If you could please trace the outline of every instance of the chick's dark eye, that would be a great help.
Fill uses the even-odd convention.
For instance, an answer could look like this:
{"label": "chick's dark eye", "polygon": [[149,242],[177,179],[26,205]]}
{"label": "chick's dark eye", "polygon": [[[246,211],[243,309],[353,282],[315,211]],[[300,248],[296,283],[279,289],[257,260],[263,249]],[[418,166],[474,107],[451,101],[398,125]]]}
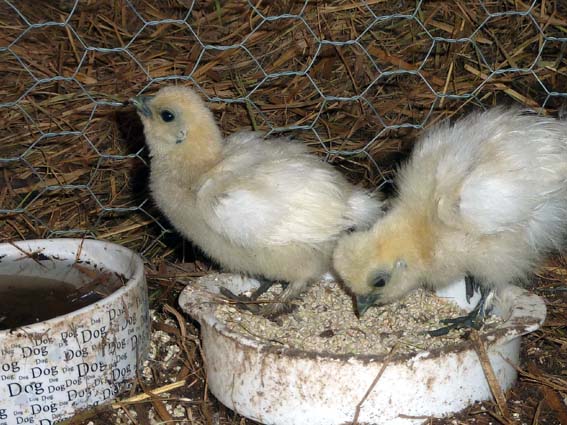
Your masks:
{"label": "chick's dark eye", "polygon": [[175,116],[171,111],[167,110],[162,110],[160,114],[161,117],[164,122],[170,122],[174,120],[175,118]]}
{"label": "chick's dark eye", "polygon": [[373,279],[372,284],[373,287],[381,287],[385,286],[386,282],[384,278],[383,278],[378,277]]}
{"label": "chick's dark eye", "polygon": [[376,288],[379,288],[384,287],[390,278],[390,274],[381,272],[380,273],[376,273],[370,280],[370,285]]}

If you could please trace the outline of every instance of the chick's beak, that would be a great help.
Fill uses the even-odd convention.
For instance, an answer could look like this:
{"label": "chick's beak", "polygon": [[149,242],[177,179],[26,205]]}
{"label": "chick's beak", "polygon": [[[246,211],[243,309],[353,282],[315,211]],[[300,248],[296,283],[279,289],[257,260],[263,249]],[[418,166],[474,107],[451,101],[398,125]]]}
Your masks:
{"label": "chick's beak", "polygon": [[147,103],[153,97],[149,96],[136,96],[130,99],[130,103],[144,116],[148,118],[152,117],[152,113]]}
{"label": "chick's beak", "polygon": [[371,293],[366,295],[356,295],[356,306],[357,316],[360,317],[368,310],[368,308],[372,306],[380,297],[378,294]]}

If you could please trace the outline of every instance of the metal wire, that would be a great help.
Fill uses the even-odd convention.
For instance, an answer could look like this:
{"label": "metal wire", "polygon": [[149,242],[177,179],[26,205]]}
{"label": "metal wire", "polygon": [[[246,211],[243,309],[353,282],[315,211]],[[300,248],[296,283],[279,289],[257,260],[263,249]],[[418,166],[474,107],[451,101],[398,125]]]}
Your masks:
{"label": "metal wire", "polygon": [[[547,65],[541,63],[542,52],[549,43],[567,43],[567,37],[557,37],[556,33],[548,34],[535,17],[537,1],[533,1],[522,10],[494,12],[487,2],[481,2],[485,13],[485,19],[470,36],[460,38],[442,37],[433,34],[422,19],[421,10],[423,1],[417,1],[412,13],[404,14],[377,15],[370,0],[359,2],[358,8],[369,17],[366,27],[353,38],[339,41],[322,38],[305,16],[310,1],[305,0],[296,13],[287,13],[269,16],[251,0],[247,0],[248,7],[260,18],[259,23],[236,44],[212,44],[201,40],[194,26],[192,15],[195,1],[187,5],[185,15],[179,19],[148,20],[132,0],[126,0],[128,6],[140,22],[139,28],[124,45],[117,47],[101,47],[88,42],[78,31],[72,19],[80,4],[79,0],[70,3],[70,11],[62,22],[32,22],[20,11],[20,2],[4,0],[5,5],[13,11],[24,24],[25,29],[0,49],[0,54],[11,55],[19,64],[31,82],[24,92],[0,101],[0,109],[15,108],[31,123],[35,120],[21,104],[23,99],[42,85],[55,82],[72,84],[93,106],[89,120],[89,124],[99,108],[120,108],[121,102],[91,93],[78,76],[79,71],[93,52],[104,54],[113,53],[123,54],[137,64],[146,81],[139,93],[145,92],[152,84],[172,80],[186,80],[206,94],[194,77],[194,72],[207,54],[237,49],[241,51],[261,73],[261,77],[250,89],[235,97],[210,97],[211,102],[249,104],[268,126],[270,133],[295,130],[312,132],[330,156],[366,155],[371,164],[381,171],[369,152],[370,147],[384,138],[389,130],[404,128],[423,128],[430,116],[432,109],[418,122],[411,121],[392,123],[385,119],[368,99],[370,92],[389,77],[420,78],[425,90],[429,90],[438,99],[465,101],[475,98],[487,82],[504,74],[530,76],[539,84],[538,90],[543,97],[542,108],[552,99],[567,97],[566,88],[550,87],[549,83],[541,80],[537,71]],[[362,101],[371,113],[375,114],[382,128],[369,138],[364,148],[355,150],[333,149],[327,145],[318,125],[323,106],[310,122],[283,126],[274,122],[256,105],[255,95],[259,88],[270,84],[275,78],[288,77],[305,77],[315,89],[325,105],[335,102]],[[193,39],[197,40],[201,50],[190,73],[154,77],[144,62],[132,52],[142,32],[164,24],[173,24],[184,27]],[[508,66],[498,69],[485,58],[477,36],[480,31],[493,20],[503,16],[525,19],[533,26],[543,42],[537,54],[521,67]],[[423,67],[436,47],[443,43],[470,45],[488,70],[481,83],[471,92],[441,92],[435,89]],[[82,50],[77,67],[73,73],[39,78],[27,62],[20,57],[14,47],[32,31],[42,31],[53,27],[65,29]],[[269,66],[249,46],[248,41],[266,25],[283,20],[296,21],[307,35],[315,51],[312,60],[305,64],[298,64],[296,69],[269,72]],[[393,22],[416,25],[423,37],[429,38],[430,47],[420,66],[414,69],[382,69],[381,65],[369,51],[365,40],[374,27]],[[359,52],[368,64],[373,79],[363,84],[356,93],[330,93],[321,87],[320,79],[314,77],[312,70],[322,51],[329,46],[340,48],[347,46]],[[100,213],[96,224],[109,214],[140,213],[159,226],[157,241],[168,232],[168,228],[153,216],[145,200],[134,206],[120,207],[110,206],[93,191],[90,182],[82,184],[48,184],[23,199],[19,206],[7,208],[0,204],[0,216],[27,213],[32,201],[51,191],[86,191],[98,206]],[[40,137],[30,134],[29,145],[26,150],[7,157],[0,157],[0,168],[24,164],[34,173],[34,166],[26,158],[43,140],[68,136],[81,137],[99,157],[97,168],[106,160],[118,161],[141,157],[141,151],[126,155],[118,155],[100,151],[90,139],[88,125],[80,130],[46,131],[38,126]],[[80,234],[97,236],[96,225],[89,228],[50,227],[49,223],[44,224],[50,230],[45,236],[66,236]],[[0,34],[7,29],[0,29]]]}

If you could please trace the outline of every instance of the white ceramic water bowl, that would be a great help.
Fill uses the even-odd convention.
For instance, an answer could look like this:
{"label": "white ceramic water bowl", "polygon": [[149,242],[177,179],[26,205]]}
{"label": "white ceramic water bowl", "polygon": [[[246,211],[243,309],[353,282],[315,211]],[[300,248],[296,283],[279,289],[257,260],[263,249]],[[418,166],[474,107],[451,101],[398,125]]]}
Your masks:
{"label": "white ceramic water bowl", "polygon": [[131,387],[131,380],[136,377],[136,368],[146,356],[149,344],[149,316],[147,290],[141,258],[131,250],[115,244],[100,241],[75,239],[45,239],[24,241],[13,244],[0,244],[0,274],[18,276],[43,277],[70,283],[78,287],[93,280],[91,276],[81,271],[74,264],[103,272],[112,272],[123,276],[125,284],[103,299],[73,312],[38,323],[0,332],[0,425],[34,424],[51,425],[73,415],[79,410],[95,406],[111,400],[119,393]]}
{"label": "white ceramic water bowl", "polygon": [[[209,388],[222,403],[242,415],[265,424],[282,425],[328,425],[352,423],[356,408],[384,365],[384,356],[372,355],[337,355],[296,350],[263,343],[229,329],[216,318],[214,299],[221,285],[238,294],[257,287],[259,283],[233,275],[222,274],[203,277],[195,285],[185,287],[179,299],[181,307],[201,324],[201,335]],[[441,417],[460,410],[476,401],[491,399],[491,393],[476,353],[469,343],[464,342],[449,350],[439,350],[411,355],[401,355],[391,358],[379,380],[362,405],[357,423],[378,425],[415,424],[423,423],[427,417]],[[546,309],[541,298],[517,287],[511,286],[503,290],[495,304],[495,313],[506,319],[503,324],[485,337],[490,361],[503,390],[510,388],[516,380],[515,365],[519,364],[520,336],[538,329],[545,319]],[[454,299],[459,304],[469,310],[474,306],[466,304],[464,281],[459,281],[443,292],[442,296]]]}

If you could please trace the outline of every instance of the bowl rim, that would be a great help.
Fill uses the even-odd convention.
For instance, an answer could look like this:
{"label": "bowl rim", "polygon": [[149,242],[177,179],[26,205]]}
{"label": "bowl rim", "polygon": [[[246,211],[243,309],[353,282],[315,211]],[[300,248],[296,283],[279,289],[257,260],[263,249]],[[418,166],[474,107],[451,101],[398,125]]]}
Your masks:
{"label": "bowl rim", "polygon": [[[134,251],[121,245],[111,242],[96,239],[78,238],[48,238],[44,239],[34,239],[0,243],[0,253],[7,247],[12,248],[16,254],[19,250],[14,245],[22,249],[29,249],[30,245],[36,245],[33,247],[43,247],[43,245],[56,244],[63,243],[74,248],[84,250],[86,245],[97,246],[111,248],[126,256],[130,256],[129,260],[133,267],[133,272],[131,276],[125,276],[126,280],[125,284],[120,287],[107,296],[97,301],[65,314],[61,315],[39,322],[8,329],[0,330],[0,339],[14,335],[20,330],[30,334],[37,333],[41,333],[59,323],[70,319],[101,305],[111,304],[126,293],[132,290],[144,280],[144,266],[142,258]],[[0,256],[0,262],[7,261],[14,261],[6,256]],[[57,258],[52,255],[50,260],[64,260],[61,258]],[[23,254],[19,258],[26,258]],[[28,243],[28,246],[20,246]]]}
{"label": "bowl rim", "polygon": [[[471,340],[465,340],[439,348],[420,351],[416,353],[393,353],[392,357],[388,353],[376,354],[365,354],[321,352],[278,345],[258,339],[232,329],[216,317],[216,307],[220,304],[214,299],[219,296],[205,287],[202,283],[206,281],[210,283],[211,277],[217,277],[219,281],[238,275],[226,273],[218,273],[204,276],[199,278],[192,284],[185,287],[179,297],[179,304],[184,311],[198,321],[202,326],[205,324],[223,336],[232,340],[239,345],[256,350],[261,353],[282,355],[299,359],[321,359],[346,361],[358,361],[363,363],[382,362],[388,357],[388,363],[401,363],[411,360],[440,358],[445,355],[456,354],[466,351],[474,350]],[[510,316],[502,324],[488,332],[480,334],[481,340],[490,346],[503,344],[509,341],[536,330],[542,325],[546,315],[546,309],[544,301],[537,295],[517,286],[511,285],[505,288],[513,300]]]}

